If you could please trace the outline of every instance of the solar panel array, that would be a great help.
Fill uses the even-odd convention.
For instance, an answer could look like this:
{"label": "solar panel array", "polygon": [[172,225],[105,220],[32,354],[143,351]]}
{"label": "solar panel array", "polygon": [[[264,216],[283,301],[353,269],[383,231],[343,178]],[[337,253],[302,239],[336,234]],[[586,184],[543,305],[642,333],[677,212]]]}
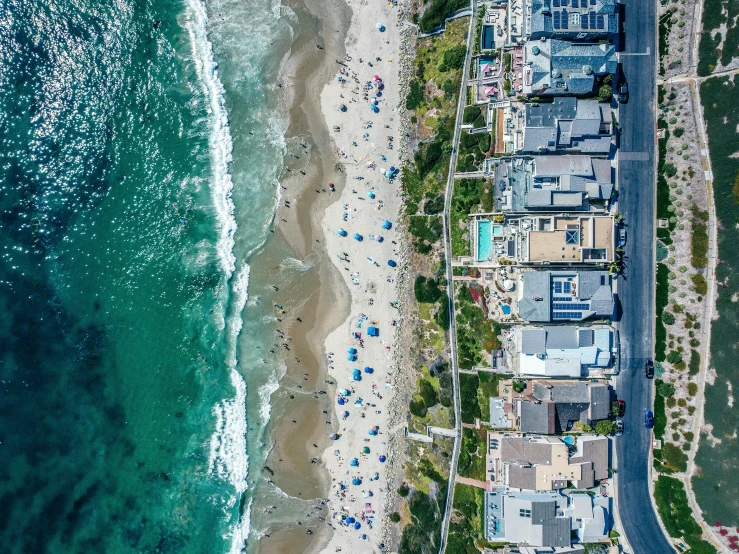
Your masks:
{"label": "solar panel array", "polygon": [[563,9],[561,13],[561,25],[563,29],[568,29],[568,13],[566,9]]}
{"label": "solar panel array", "polygon": [[560,27],[560,12],[556,10],[553,14],[553,25],[554,29],[559,29]]}
{"label": "solar panel array", "polygon": [[572,0],[572,7],[575,8],[579,7],[579,3],[578,0]]}
{"label": "solar panel array", "polygon": [[553,315],[553,319],[561,319],[559,320],[568,319],[582,319],[582,312],[555,312]]}
{"label": "solar panel array", "polygon": [[560,0],[553,0],[553,7],[559,7],[560,5]]}
{"label": "solar panel array", "polygon": [[604,29],[604,23],[605,25],[604,16],[602,15],[598,15],[597,18],[597,28],[600,29]]}
{"label": "solar panel array", "polygon": [[581,25],[582,29],[588,29],[588,20],[587,16],[583,15],[581,18]]}
{"label": "solar panel array", "polygon": [[567,281],[556,281],[552,284],[554,285],[554,290],[555,294],[569,294],[571,290],[571,282]]}
{"label": "solar panel array", "polygon": [[591,29],[595,29],[596,27],[596,13],[592,11],[590,12],[589,13],[589,25]]}
{"label": "solar panel array", "polygon": [[564,303],[554,303],[552,308],[556,311],[561,310],[589,310],[590,307],[589,304],[583,303],[572,303],[568,304]]}

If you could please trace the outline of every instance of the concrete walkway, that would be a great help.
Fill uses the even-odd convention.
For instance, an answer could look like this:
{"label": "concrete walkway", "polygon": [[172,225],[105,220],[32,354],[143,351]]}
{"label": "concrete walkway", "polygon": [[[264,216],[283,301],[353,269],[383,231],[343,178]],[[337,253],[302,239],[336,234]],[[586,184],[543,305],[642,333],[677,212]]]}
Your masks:
{"label": "concrete walkway", "polygon": [[488,487],[486,482],[470,478],[464,477],[457,475],[456,477],[456,481],[461,484],[467,485],[482,489],[487,491]]}

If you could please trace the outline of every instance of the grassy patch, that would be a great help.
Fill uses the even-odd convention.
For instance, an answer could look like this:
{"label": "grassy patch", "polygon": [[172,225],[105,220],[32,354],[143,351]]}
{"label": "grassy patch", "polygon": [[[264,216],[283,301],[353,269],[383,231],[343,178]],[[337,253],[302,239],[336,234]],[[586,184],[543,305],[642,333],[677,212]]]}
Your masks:
{"label": "grassy patch", "polygon": [[453,12],[469,6],[469,2],[465,0],[431,0],[420,19],[419,26],[422,32],[430,32],[435,28],[443,24],[446,18]]}
{"label": "grassy patch", "polygon": [[[487,318],[480,306],[474,301],[470,287],[465,284],[457,284],[456,304],[458,311],[456,315],[457,321],[457,335],[459,363],[459,367],[463,369],[470,369],[486,361],[486,354],[495,349],[500,348],[500,342],[498,336],[502,330],[500,324]],[[482,294],[481,291],[476,290],[476,294]]]}
{"label": "grassy patch", "polygon": [[459,377],[460,385],[461,411],[461,418],[463,423],[474,423],[476,418],[481,418],[481,412],[479,403],[477,401],[477,392],[480,384],[479,379],[477,374],[460,373]]}
{"label": "grassy patch", "polygon": [[464,477],[485,481],[486,445],[485,431],[467,428],[463,428],[463,434],[458,463],[458,474]]}
{"label": "grassy patch", "polygon": [[456,484],[454,489],[453,516],[450,525],[448,541],[446,548],[446,554],[475,554],[479,552],[478,545],[483,541],[484,509],[484,490],[464,484]]}
{"label": "grassy patch", "polygon": [[656,379],[655,382],[656,385],[654,405],[654,435],[657,440],[662,440],[667,424],[667,418],[665,410],[665,400],[663,395],[659,393],[658,387],[662,380]]}
{"label": "grassy patch", "polygon": [[655,485],[655,499],[660,516],[670,536],[676,538],[684,538],[689,547],[691,553],[712,554],[716,552],[715,548],[702,539],[702,530],[693,517],[691,508],[688,503],[687,496],[682,482],[675,478],[662,475],[658,479]]}
{"label": "grassy patch", "polygon": [[[482,195],[485,188],[483,179],[465,179],[455,181],[451,204],[449,221],[452,246],[452,254],[455,256],[465,256],[470,254],[470,240],[464,238],[469,213],[476,207],[480,205]],[[464,230],[461,225],[465,226]]]}

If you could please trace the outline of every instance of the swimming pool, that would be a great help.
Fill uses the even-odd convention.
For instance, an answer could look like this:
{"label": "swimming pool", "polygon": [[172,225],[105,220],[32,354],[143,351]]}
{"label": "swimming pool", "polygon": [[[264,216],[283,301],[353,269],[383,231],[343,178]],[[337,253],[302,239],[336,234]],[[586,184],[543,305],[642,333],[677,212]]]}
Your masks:
{"label": "swimming pool", "polygon": [[492,255],[492,223],[489,221],[478,221],[477,226],[478,239],[477,244],[477,261],[490,260]]}
{"label": "swimming pool", "polygon": [[503,226],[501,225],[493,225],[492,228],[492,232],[493,236],[502,236],[504,231]]}

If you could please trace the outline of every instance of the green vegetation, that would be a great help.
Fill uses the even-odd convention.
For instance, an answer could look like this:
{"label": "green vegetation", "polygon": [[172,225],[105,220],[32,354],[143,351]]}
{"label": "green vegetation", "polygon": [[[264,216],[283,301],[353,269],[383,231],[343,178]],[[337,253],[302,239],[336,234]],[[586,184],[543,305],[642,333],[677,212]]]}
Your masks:
{"label": "green vegetation", "polygon": [[716,550],[712,545],[702,539],[702,530],[693,517],[682,481],[675,478],[661,475],[655,485],[655,499],[658,511],[667,531],[672,538],[683,538],[690,548],[689,553],[694,554],[715,554]]}
{"label": "green vegetation", "polygon": [[694,382],[690,382],[687,386],[689,395],[692,397],[696,396],[696,395],[698,391],[698,385]]}
{"label": "green vegetation", "polygon": [[[699,57],[698,72],[699,76],[706,76],[713,72],[719,62],[723,65],[729,64],[731,60],[739,55],[739,27],[736,22],[739,14],[739,6],[735,1],[719,0],[705,0],[703,21],[704,25],[699,48]],[[726,25],[726,32],[723,44],[721,44],[721,35],[718,31],[722,25]]]}
{"label": "green vegetation", "polygon": [[479,296],[483,294],[482,290],[459,283],[456,295],[457,313],[457,335],[459,367],[463,369],[470,369],[486,361],[483,353],[489,353],[495,349],[500,348],[499,336],[501,331],[501,326],[498,322],[488,319],[483,311],[473,298],[471,290],[475,290],[475,294]]}
{"label": "green vegetation", "polygon": [[689,368],[689,376],[692,377],[698,374],[700,370],[700,355],[698,351],[692,348],[690,357]]}
{"label": "green vegetation", "polygon": [[464,110],[463,117],[463,124],[471,124],[479,117],[480,117],[482,112],[480,106],[466,106]]}
{"label": "green vegetation", "polygon": [[669,301],[669,268],[663,263],[657,264],[656,283],[656,316],[655,336],[656,340],[655,349],[655,359],[659,362],[665,361],[667,344],[667,332],[662,318]]}
{"label": "green vegetation", "polygon": [[469,214],[474,208],[480,204],[482,194],[485,188],[485,182],[481,179],[465,179],[455,181],[454,186],[451,203],[449,224],[450,228],[452,248],[452,252],[453,256],[469,255],[470,251],[470,241],[464,239]]}
{"label": "green vegetation", "polygon": [[707,282],[704,276],[700,274],[695,274],[691,276],[691,280],[695,288],[697,294],[702,296],[706,295],[708,291],[708,287]]}
{"label": "green vegetation", "polygon": [[[491,141],[491,133],[483,132],[470,133],[463,131],[460,136],[459,153],[457,163],[457,171],[464,172],[478,171],[481,165],[490,149]],[[473,124],[475,128],[485,127],[485,121],[481,114]]]}
{"label": "green vegetation", "polygon": [[683,472],[687,470],[687,463],[688,459],[686,454],[677,446],[666,441],[662,446],[661,453],[661,462],[672,472]]}
{"label": "green vegetation", "polygon": [[427,217],[414,215],[410,217],[409,224],[409,232],[416,240],[413,241],[414,246],[419,253],[424,254],[431,252],[432,246],[439,241],[443,234],[443,223],[440,216]]}
{"label": "green vegetation", "polygon": [[479,554],[478,546],[484,543],[483,527],[484,523],[484,491],[478,488],[461,484],[455,484],[452,519],[450,526],[447,546],[445,551],[449,554]]}
{"label": "green vegetation", "polygon": [[691,250],[692,254],[691,263],[695,268],[701,268],[706,266],[708,262],[707,253],[708,253],[709,239],[707,229],[707,223],[709,215],[707,211],[703,211],[694,205],[692,209],[692,231]]}
{"label": "green vegetation", "polygon": [[667,418],[665,410],[665,399],[659,390],[659,385],[662,381],[656,378],[656,387],[654,403],[654,435],[657,440],[662,440],[667,424]]}
{"label": "green vegetation", "polygon": [[599,90],[597,98],[598,102],[610,102],[613,95],[613,91],[611,85],[602,85]]}
{"label": "green vegetation", "polygon": [[408,504],[412,522],[404,527],[399,549],[400,554],[432,554],[438,550],[440,514],[443,510],[446,493],[446,483],[441,486],[443,493],[438,494],[435,499],[421,491],[415,491]]}
{"label": "green vegetation", "polygon": [[604,420],[600,420],[596,422],[595,428],[595,432],[600,435],[612,435],[615,431],[615,423],[609,420],[605,419]]}
{"label": "green vegetation", "polygon": [[443,55],[441,64],[439,66],[439,71],[444,72],[455,69],[461,70],[463,68],[466,54],[466,45],[458,45],[445,50]]}
{"label": "green vegetation", "polygon": [[429,32],[433,30],[437,27],[443,24],[445,20],[451,13],[469,6],[469,3],[464,0],[430,0],[429,4],[419,21],[419,27],[423,33]]}
{"label": "green vegetation", "polygon": [[476,418],[480,419],[482,417],[479,403],[471,401],[472,398],[476,398],[478,389],[480,385],[479,378],[477,374],[460,373],[459,378],[460,383],[461,413],[461,418],[463,423],[474,423]]}
{"label": "green vegetation", "polygon": [[419,275],[416,279],[414,285],[414,291],[416,299],[419,303],[435,303],[441,298],[442,292],[437,281],[434,279]]}
{"label": "green vegetation", "polygon": [[486,448],[486,438],[484,429],[479,431],[468,428],[463,428],[463,432],[462,441],[458,463],[458,475],[483,481],[485,480]]}

